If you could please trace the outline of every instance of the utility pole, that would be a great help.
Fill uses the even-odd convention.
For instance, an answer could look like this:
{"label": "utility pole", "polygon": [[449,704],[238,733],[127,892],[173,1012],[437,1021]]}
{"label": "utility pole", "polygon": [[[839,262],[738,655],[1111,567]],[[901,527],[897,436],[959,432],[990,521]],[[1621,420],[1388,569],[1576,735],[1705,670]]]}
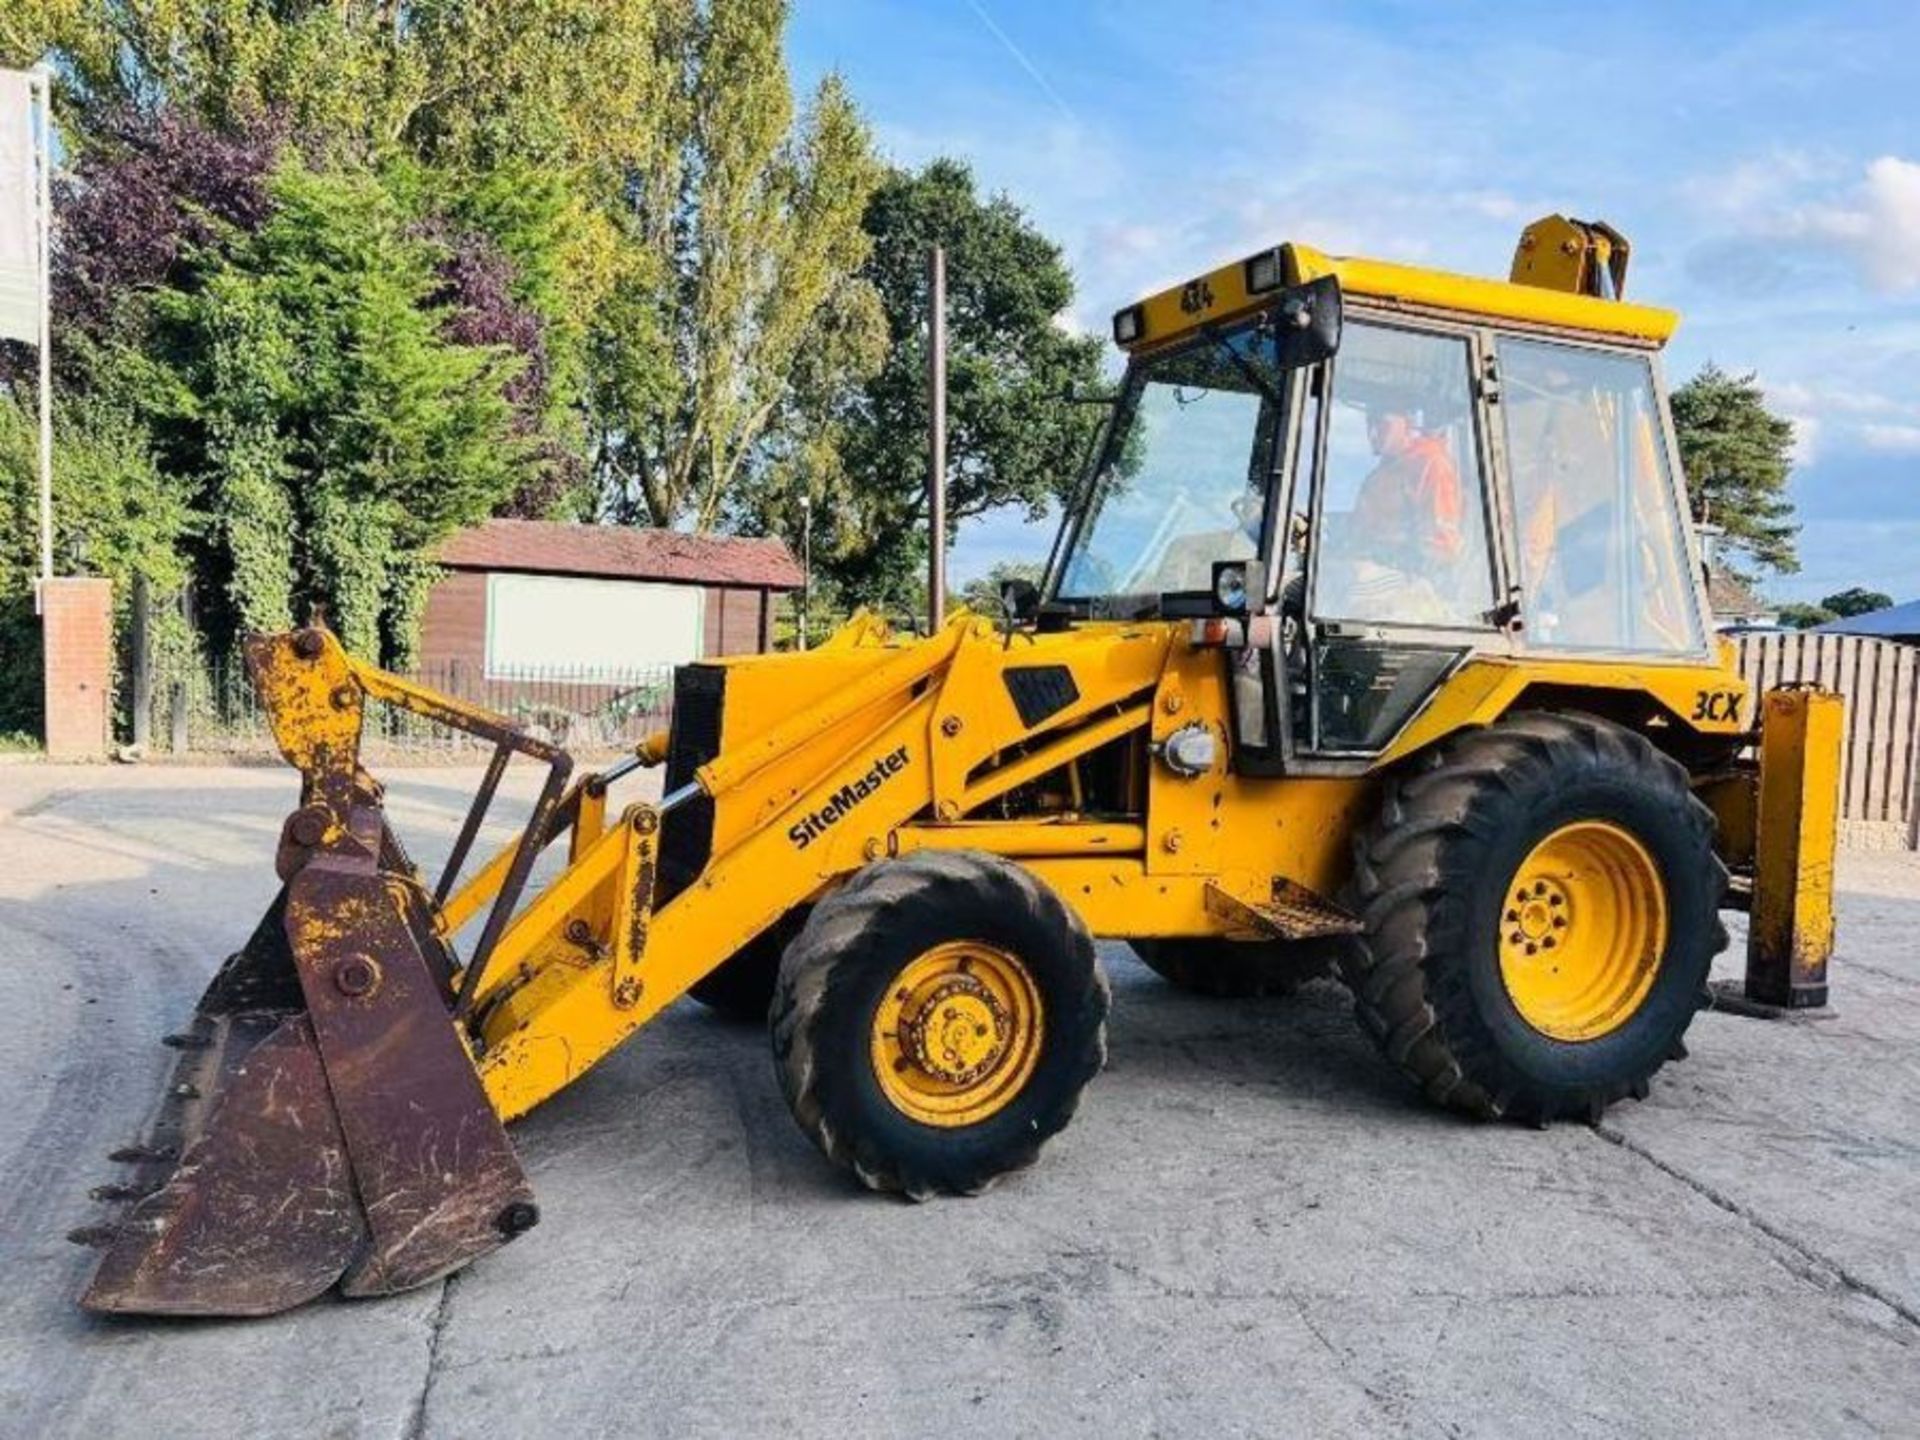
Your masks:
{"label": "utility pole", "polygon": [[937,633],[945,624],[946,440],[946,278],[944,249],[936,244],[929,257],[929,320],[928,377],[930,405],[928,504],[930,526],[928,616],[930,633]]}
{"label": "utility pole", "polygon": [[803,494],[800,499],[803,519],[802,549],[803,571],[802,596],[798,627],[799,650],[806,651],[809,647],[809,616],[811,597],[811,514],[812,504],[810,494]]}
{"label": "utility pole", "polygon": [[[52,232],[50,178],[52,163],[53,120],[51,106],[52,72],[43,66],[32,71],[32,91],[36,96],[39,125],[36,175],[37,229],[40,282],[38,298],[38,372],[40,516],[40,578],[42,585],[53,576],[52,471],[51,258]],[[36,587],[36,610],[40,603],[40,592]]]}

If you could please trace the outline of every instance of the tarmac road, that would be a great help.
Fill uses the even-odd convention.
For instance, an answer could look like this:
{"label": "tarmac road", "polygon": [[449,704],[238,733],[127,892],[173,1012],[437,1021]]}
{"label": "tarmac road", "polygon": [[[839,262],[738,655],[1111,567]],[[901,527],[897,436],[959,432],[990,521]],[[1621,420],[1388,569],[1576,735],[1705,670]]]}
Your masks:
{"label": "tarmac road", "polygon": [[[73,1305],[90,1261],[63,1234],[95,1214],[86,1190],[111,1176],[104,1153],[138,1134],[171,1056],[155,1042],[183,1021],[216,962],[239,943],[272,894],[271,852],[295,785],[285,769],[0,766],[0,1435],[35,1436],[834,1435],[1895,1435],[1920,1433],[1920,870],[1913,856],[1848,857],[1832,1017],[1776,1024],[1707,1013],[1646,1103],[1617,1108],[1600,1128],[1476,1126],[1430,1110],[1370,1050],[1331,983],[1285,1001],[1227,1005],[1172,993],[1117,946],[1102,947],[1115,987],[1110,1067],[1039,1166],[978,1199],[915,1206],[858,1192],[816,1155],[785,1114],[761,1035],[684,1004],[514,1131],[544,1210],[539,1229],[439,1286],[379,1302],[324,1301],[266,1322],[99,1322]],[[402,833],[437,827],[443,851],[473,772],[424,770],[388,776]]]}

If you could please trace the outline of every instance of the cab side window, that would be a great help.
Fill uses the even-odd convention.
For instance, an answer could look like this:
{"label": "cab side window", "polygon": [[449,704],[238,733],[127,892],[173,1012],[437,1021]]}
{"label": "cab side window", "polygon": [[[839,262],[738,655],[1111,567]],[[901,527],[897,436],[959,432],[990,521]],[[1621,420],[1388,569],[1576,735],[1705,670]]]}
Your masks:
{"label": "cab side window", "polygon": [[1504,434],[1512,489],[1518,571],[1529,643],[1538,647],[1678,653],[1700,650],[1704,642],[1649,364],[1647,358],[1505,336],[1498,343]]}
{"label": "cab side window", "polygon": [[1494,600],[1480,454],[1475,435],[1469,348],[1463,339],[1349,320],[1333,370],[1325,459],[1320,476],[1320,521],[1315,552],[1314,611],[1316,618],[1383,624],[1478,628],[1486,625]]}

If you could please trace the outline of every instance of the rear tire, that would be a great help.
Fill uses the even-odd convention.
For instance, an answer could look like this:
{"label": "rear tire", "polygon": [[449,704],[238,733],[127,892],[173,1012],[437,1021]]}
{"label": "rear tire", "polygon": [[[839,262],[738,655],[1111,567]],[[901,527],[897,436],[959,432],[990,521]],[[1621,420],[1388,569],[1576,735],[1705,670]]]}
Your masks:
{"label": "rear tire", "polygon": [[722,964],[689,988],[688,995],[726,1020],[740,1023],[765,1024],[776,988],[779,968],[785,948],[800,934],[809,913],[808,907],[799,907],[787,913]]}
{"label": "rear tire", "polygon": [[1019,865],[979,852],[924,852],[867,866],[819,904],[782,961],[770,1025],[779,1080],[797,1122],[824,1155],[869,1187],[922,1199],[938,1194],[972,1194],[1035,1160],[1043,1143],[1068,1123],[1085,1085],[1104,1064],[1109,991],[1084,924],[1049,888]]}
{"label": "rear tire", "polygon": [[1377,820],[1358,840],[1349,903],[1367,922],[1367,933],[1343,947],[1341,961],[1362,1025],[1397,1066],[1435,1102],[1485,1117],[1594,1119],[1619,1098],[1645,1096],[1652,1074],[1683,1051],[1682,1037],[1703,1000],[1710,963],[1728,939],[1718,913],[1728,876],[1713,847],[1714,817],[1692,795],[1685,770],[1635,732],[1586,716],[1527,714],[1445,740],[1388,780]]}
{"label": "rear tire", "polygon": [[1313,941],[1240,941],[1212,938],[1173,939],[1140,939],[1129,943],[1142,962],[1177,989],[1221,999],[1273,998],[1291,995],[1307,982],[1331,973],[1335,959],[1325,946]]}

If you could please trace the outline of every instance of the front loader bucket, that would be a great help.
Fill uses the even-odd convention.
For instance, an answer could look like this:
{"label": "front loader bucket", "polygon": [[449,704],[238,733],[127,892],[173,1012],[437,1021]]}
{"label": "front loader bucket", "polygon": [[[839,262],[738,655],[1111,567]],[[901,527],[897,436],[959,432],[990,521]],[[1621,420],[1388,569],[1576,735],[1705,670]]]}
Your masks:
{"label": "front loader bucket", "polygon": [[127,1179],[96,1190],[97,1198],[126,1203],[118,1218],[73,1235],[105,1250],[81,1303],[91,1311],[180,1315],[261,1315],[288,1309],[337,1285],[350,1297],[390,1293],[427,1283],[511,1239],[538,1221],[530,1188],[474,1067],[451,987],[455,964],[434,923],[434,907],[385,823],[377,791],[348,752],[309,758],[303,804],[287,821],[278,858],[284,887],[246,945],[215,976],[186,1031],[167,1040],[182,1051],[146,1140],[111,1157],[130,1167]]}
{"label": "front loader bucket", "polygon": [[529,1186],[471,1065],[438,982],[406,922],[407,886],[399,878],[315,860],[289,883],[248,945],[216,976],[187,1031],[168,1039],[183,1050],[147,1140],[115,1155],[132,1167],[130,1180],[95,1193],[131,1202],[120,1220],[83,1236],[106,1250],[81,1303],[95,1311],[184,1315],[260,1315],[291,1308],[338,1283],[349,1296],[389,1293],[425,1283],[508,1241],[537,1220]]}

